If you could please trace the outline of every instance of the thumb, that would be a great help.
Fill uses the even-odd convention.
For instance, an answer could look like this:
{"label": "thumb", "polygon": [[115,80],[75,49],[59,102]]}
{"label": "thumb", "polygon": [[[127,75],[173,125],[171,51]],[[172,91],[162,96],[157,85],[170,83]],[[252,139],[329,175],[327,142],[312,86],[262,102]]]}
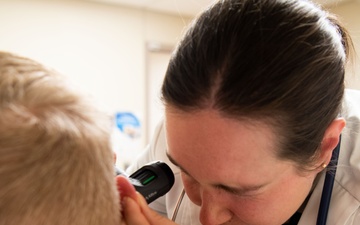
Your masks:
{"label": "thumb", "polygon": [[137,225],[176,225],[175,223],[159,214],[151,209],[149,207],[145,199],[141,194],[137,192],[133,186],[126,177],[120,175],[116,177],[117,187],[121,197],[120,202],[124,203],[123,212],[124,219],[126,224]]}
{"label": "thumb", "polygon": [[120,175],[116,177],[117,188],[121,198],[120,200],[122,201],[124,197],[130,197],[130,198],[135,200],[138,198],[136,192],[135,188],[134,187],[127,178],[121,175]]}
{"label": "thumb", "polygon": [[165,225],[176,225],[175,223],[167,218],[162,216],[150,208],[149,208],[147,203],[145,199],[141,194],[137,192],[137,201],[140,206],[141,210],[142,211],[144,215],[150,223],[150,224],[155,225],[160,225],[158,224]]}

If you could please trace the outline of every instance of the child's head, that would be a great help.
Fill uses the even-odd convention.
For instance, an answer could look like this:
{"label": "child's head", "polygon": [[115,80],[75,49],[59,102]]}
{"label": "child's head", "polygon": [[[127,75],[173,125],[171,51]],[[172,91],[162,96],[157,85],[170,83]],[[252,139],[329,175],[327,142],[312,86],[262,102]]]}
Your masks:
{"label": "child's head", "polygon": [[61,76],[32,60],[4,52],[0,52],[0,220],[0,224],[12,225],[33,224],[85,225],[120,224],[119,200],[115,182],[113,163],[113,154],[110,143],[110,119],[96,109],[82,96],[68,86]]}

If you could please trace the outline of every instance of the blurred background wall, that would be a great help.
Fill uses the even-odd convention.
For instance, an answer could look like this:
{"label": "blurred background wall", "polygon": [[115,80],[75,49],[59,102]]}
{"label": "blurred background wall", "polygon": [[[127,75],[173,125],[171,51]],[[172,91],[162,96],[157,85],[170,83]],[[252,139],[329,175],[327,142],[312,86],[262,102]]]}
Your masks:
{"label": "blurred background wall", "polygon": [[[114,149],[118,154],[118,166],[125,167],[142,150],[149,140],[158,120],[162,117],[162,105],[158,98],[160,85],[172,50],[180,38],[186,27],[194,16],[211,1],[206,0],[74,0],[0,0],[0,50],[12,52],[35,59],[55,69],[70,78],[76,86],[91,94],[100,106],[110,114],[114,116],[117,112],[129,112],[136,116],[141,125],[136,135],[121,133],[115,126],[114,131]],[[338,1],[324,1],[319,2],[331,11],[338,15],[348,28],[353,38],[358,53],[360,50],[360,0]],[[360,73],[358,57],[347,75],[347,87],[360,89]]]}

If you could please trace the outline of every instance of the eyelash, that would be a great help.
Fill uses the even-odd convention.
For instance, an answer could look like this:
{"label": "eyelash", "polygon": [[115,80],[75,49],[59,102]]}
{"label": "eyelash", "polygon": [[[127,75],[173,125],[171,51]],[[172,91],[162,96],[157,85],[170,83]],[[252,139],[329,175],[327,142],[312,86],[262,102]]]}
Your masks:
{"label": "eyelash", "polygon": [[256,191],[250,191],[246,193],[241,193],[221,187],[222,186],[216,186],[215,188],[220,191],[222,191],[232,195],[238,198],[252,198],[256,197],[259,193]]}
{"label": "eyelash", "polygon": [[194,180],[191,176],[180,168],[180,170],[181,174],[185,175],[187,177],[192,179],[193,180]]}
{"label": "eyelash", "polygon": [[184,175],[188,181],[194,184],[198,184],[198,182],[192,177],[184,171],[180,169],[180,171],[183,177]]}

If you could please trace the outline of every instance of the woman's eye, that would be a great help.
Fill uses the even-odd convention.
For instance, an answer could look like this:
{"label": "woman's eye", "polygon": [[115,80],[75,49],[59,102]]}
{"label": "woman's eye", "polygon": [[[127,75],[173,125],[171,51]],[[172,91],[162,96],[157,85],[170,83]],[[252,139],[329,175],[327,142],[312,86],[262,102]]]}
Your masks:
{"label": "woman's eye", "polygon": [[179,171],[181,171],[181,175],[185,176],[190,179],[192,179],[192,178],[189,174],[182,170]]}
{"label": "woman's eye", "polygon": [[184,180],[185,178],[187,182],[196,183],[197,183],[197,181],[187,173],[181,170],[181,176],[182,176]]}

